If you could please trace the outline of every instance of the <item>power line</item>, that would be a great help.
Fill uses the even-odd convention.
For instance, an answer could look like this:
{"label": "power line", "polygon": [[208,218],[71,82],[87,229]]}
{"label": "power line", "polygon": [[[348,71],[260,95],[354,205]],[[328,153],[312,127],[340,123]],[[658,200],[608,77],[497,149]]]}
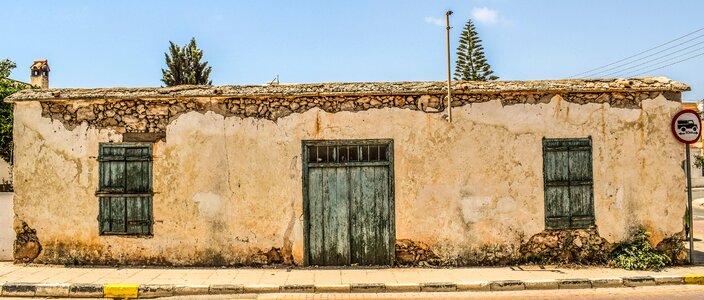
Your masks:
{"label": "power line", "polygon": [[[679,43],[659,51],[653,53],[648,55],[616,66],[608,69],[603,70],[599,72],[591,74],[586,77],[595,77],[599,76],[604,73],[610,71],[615,70],[621,67],[627,66],[631,64],[653,56],[675,48],[684,44],[686,44],[692,41],[704,36],[703,34]],[[685,48],[684,49],[692,48],[690,47],[703,43],[702,42],[695,44]],[[674,53],[681,51],[682,50],[678,50],[673,52]],[[665,54],[668,55],[670,54]]]}
{"label": "power line", "polygon": [[662,69],[663,68],[677,64],[691,59],[704,55],[704,53],[699,53],[699,54],[680,60],[663,66],[645,71],[638,74],[636,74],[628,77],[633,77],[643,75],[648,73],[651,72]]}
{"label": "power line", "polygon": [[[615,77],[632,77],[634,73],[635,74],[642,74],[641,71],[660,65],[663,63],[666,63],[672,60],[667,61],[655,63],[629,72],[623,72],[621,73],[617,76],[612,76]],[[691,53],[695,52],[697,51],[691,51],[689,52],[672,58],[674,59],[679,58]],[[700,52],[702,53],[698,53],[693,56],[691,56],[691,58],[699,56],[699,54],[704,54],[704,52]],[[664,66],[668,66],[672,64],[667,64]],[[662,69],[659,67],[655,68],[658,69]],[[652,70],[648,70],[647,72],[651,71]]]}
{"label": "power line", "polygon": [[[662,61],[655,63],[636,69],[632,71],[624,72],[625,70],[618,73],[613,73],[606,76],[604,77],[625,77],[629,74],[637,74],[643,70],[644,70],[660,65],[664,63],[666,64],[671,61],[685,56],[689,54],[704,50],[704,48],[700,48],[693,50],[674,57],[667,59],[669,60]],[[693,56],[696,56],[701,53],[697,53]]]}
{"label": "power line", "polygon": [[[668,57],[669,55],[680,52],[687,49],[691,48],[697,45],[704,44],[704,41],[690,46],[657,58],[650,60],[644,62],[621,70],[604,75],[603,77],[610,77],[614,75],[619,74],[635,72],[663,63],[662,58],[668,58],[665,61],[679,58],[684,56],[704,49],[704,47],[700,47],[673,57]],[[625,72],[627,71],[656,61],[661,61],[656,63],[637,69],[633,71]]]}
{"label": "power line", "polygon": [[630,56],[613,62],[593,69],[575,75],[568,77],[571,78],[591,73],[595,71],[599,70],[630,59],[636,57],[640,55],[659,48],[668,44],[676,41],[696,33],[704,30],[704,27],[701,28],[694,31],[679,37],[664,43],[651,48],[646,50]]}

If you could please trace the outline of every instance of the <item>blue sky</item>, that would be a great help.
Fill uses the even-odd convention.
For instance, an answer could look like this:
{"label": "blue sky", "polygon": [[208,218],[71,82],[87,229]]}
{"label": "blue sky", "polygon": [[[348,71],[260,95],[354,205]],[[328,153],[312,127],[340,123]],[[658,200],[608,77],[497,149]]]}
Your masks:
{"label": "blue sky", "polygon": [[[465,1],[419,0],[295,1],[5,1],[0,12],[3,39],[0,43],[0,58],[9,58],[19,65],[11,77],[28,81],[28,68],[33,59],[46,58],[51,63],[51,87],[160,86],[161,70],[169,40],[182,44],[195,36],[213,70],[211,78],[216,85],[243,84],[264,84],[279,75],[282,83],[358,81],[413,81],[445,79],[445,52],[444,11],[451,9],[453,60],[459,32],[469,17],[474,19],[495,74],[507,80],[555,79],[568,77],[631,55],[704,27],[704,1],[620,1],[616,0],[566,1],[469,0]],[[691,60],[643,75],[664,76],[690,84],[693,91],[685,94],[684,100],[694,101],[704,99],[704,55]]]}

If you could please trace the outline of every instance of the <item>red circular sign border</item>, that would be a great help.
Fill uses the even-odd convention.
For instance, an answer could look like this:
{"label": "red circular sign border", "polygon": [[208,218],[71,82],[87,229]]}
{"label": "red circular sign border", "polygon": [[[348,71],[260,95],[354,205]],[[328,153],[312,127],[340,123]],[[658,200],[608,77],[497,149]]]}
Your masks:
{"label": "red circular sign border", "polygon": [[[685,109],[680,111],[672,118],[671,125],[671,130],[675,138],[679,141],[685,144],[693,144],[699,141],[701,134],[702,129],[701,122],[701,118],[700,120],[699,115],[696,111],[689,109]],[[681,138],[680,137],[676,132],[675,125],[677,118],[686,113],[692,113],[696,115],[697,116],[699,132],[697,138],[692,141],[686,141]]]}

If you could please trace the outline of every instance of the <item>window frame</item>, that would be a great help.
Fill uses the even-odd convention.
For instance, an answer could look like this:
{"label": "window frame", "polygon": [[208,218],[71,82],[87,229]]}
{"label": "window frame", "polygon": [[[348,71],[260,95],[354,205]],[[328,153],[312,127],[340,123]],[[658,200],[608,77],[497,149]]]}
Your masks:
{"label": "window frame", "polygon": [[[593,144],[591,136],[584,138],[543,138],[542,142],[543,174],[544,214],[545,228],[550,230],[595,228],[596,224],[594,193],[594,176],[593,153]],[[567,225],[556,224],[548,218],[556,218],[548,216],[551,210],[548,192],[548,187],[563,186],[567,187],[567,197],[569,212],[566,216],[561,216],[568,219]],[[557,185],[558,180],[548,180],[546,153],[562,151],[567,152],[567,161],[562,163],[567,164],[567,184]],[[569,171],[570,159],[569,153],[588,152],[589,179],[579,178],[572,178],[572,173]],[[575,215],[572,206],[576,201],[572,195],[572,187],[578,187],[589,186],[589,199],[590,205],[588,208],[589,212],[589,216],[579,215]],[[588,151],[584,151],[588,148]]]}
{"label": "window frame", "polygon": [[[98,224],[99,235],[104,236],[145,236],[149,237],[153,236],[153,161],[154,157],[153,150],[153,143],[145,142],[124,142],[122,143],[100,143],[97,160],[98,164],[99,177],[98,188],[95,194],[98,200]],[[146,191],[141,191],[133,192],[127,191],[128,183],[127,171],[126,164],[122,171],[125,182],[122,186],[122,190],[120,191],[104,186],[104,169],[109,162],[120,162],[118,161],[131,162],[135,161],[148,162],[146,173],[148,186]],[[113,201],[111,198],[123,198],[125,211],[124,218],[125,221],[124,230],[113,230],[109,221],[110,228],[106,229],[103,226],[103,199],[111,199],[107,202]],[[147,217],[139,221],[149,223],[144,225],[148,225],[146,232],[130,232],[128,224],[128,198],[147,198],[138,200],[145,201],[147,207],[145,210]],[[121,148],[125,149],[134,148],[146,148],[149,156],[137,157],[130,157],[123,154],[121,160],[104,154],[106,148]]]}

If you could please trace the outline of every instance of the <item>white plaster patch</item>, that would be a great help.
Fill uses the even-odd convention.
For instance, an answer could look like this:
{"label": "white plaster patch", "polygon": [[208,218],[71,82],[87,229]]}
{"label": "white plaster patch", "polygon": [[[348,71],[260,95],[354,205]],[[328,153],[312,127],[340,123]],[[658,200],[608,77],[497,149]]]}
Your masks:
{"label": "white plaster patch", "polygon": [[484,220],[490,207],[492,201],[492,197],[462,197],[460,205],[464,222],[468,224],[472,224],[476,222]]}
{"label": "white plaster patch", "polygon": [[222,214],[223,204],[222,198],[218,195],[210,192],[202,192],[196,193],[193,197],[193,201],[198,204],[198,208],[201,216],[208,217],[214,217]]}

